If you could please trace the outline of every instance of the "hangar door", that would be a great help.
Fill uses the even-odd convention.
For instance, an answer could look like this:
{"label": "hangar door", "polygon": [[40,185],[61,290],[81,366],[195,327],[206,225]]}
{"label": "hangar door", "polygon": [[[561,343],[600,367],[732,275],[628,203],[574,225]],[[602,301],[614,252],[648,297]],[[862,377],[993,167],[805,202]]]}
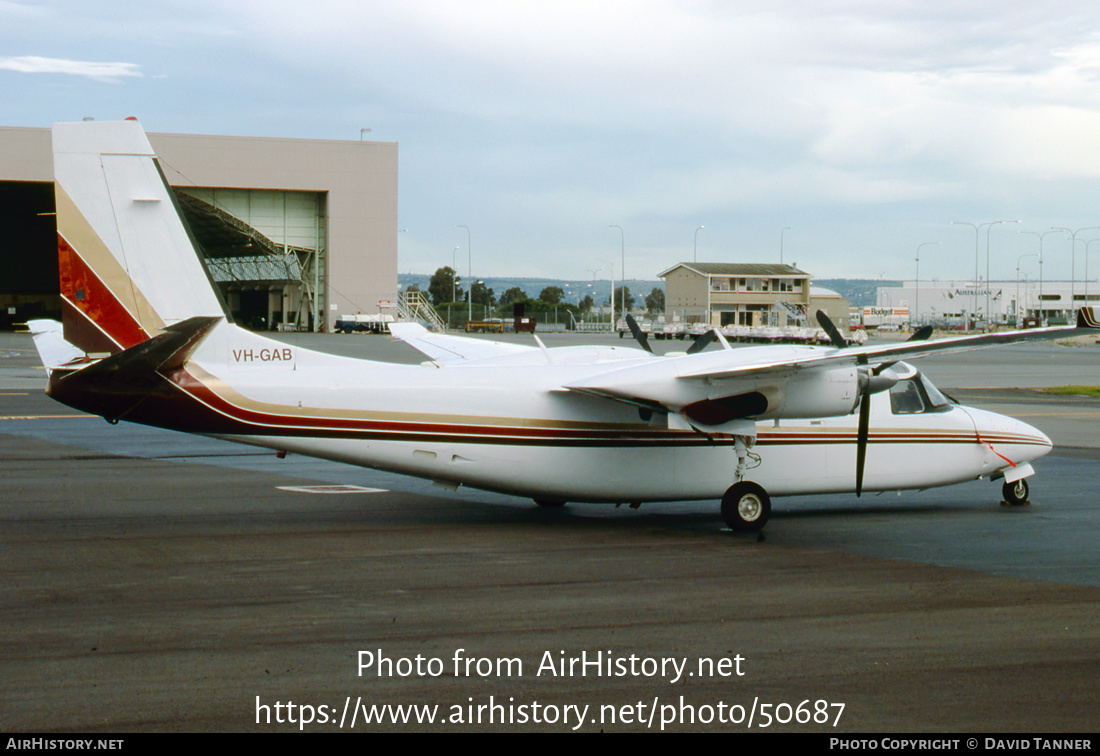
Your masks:
{"label": "hangar door", "polygon": [[323,322],[325,279],[325,194],[320,192],[185,187],[176,189],[178,198],[189,223],[203,250],[210,273],[218,285],[235,320],[242,325],[255,329],[314,330]]}

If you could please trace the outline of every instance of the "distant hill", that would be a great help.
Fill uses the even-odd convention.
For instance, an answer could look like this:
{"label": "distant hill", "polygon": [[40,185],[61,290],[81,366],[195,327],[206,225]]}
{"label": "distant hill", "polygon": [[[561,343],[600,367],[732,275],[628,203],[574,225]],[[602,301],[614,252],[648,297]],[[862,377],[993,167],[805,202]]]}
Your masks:
{"label": "distant hill", "polygon": [[859,307],[874,306],[877,301],[877,291],[878,287],[900,286],[902,282],[893,280],[865,279],[820,279],[814,278],[811,285],[832,289],[848,299],[851,306]]}

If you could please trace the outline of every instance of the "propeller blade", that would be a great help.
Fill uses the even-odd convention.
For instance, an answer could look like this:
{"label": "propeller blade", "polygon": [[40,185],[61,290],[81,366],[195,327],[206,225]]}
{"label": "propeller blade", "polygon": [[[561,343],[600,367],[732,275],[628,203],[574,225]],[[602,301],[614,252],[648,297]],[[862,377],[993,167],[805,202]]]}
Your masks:
{"label": "propeller blade", "polygon": [[856,479],[856,492],[857,498],[861,496],[862,490],[869,430],[870,408],[870,398],[869,394],[864,394],[860,401],[858,433],[857,438]]}
{"label": "propeller blade", "polygon": [[631,315],[627,313],[625,320],[632,335],[644,350],[650,353],[654,352],[648,344],[648,337],[640,328],[637,323]]}
{"label": "propeller blade", "polygon": [[818,310],[816,313],[817,322],[830,338],[830,340],[837,349],[842,349],[847,348],[848,344],[834,324],[822,310]]}
{"label": "propeller blade", "polygon": [[687,354],[695,354],[702,351],[708,346],[718,340],[716,333],[713,329],[708,331],[698,338],[687,350]]}
{"label": "propeller blade", "polygon": [[934,329],[932,325],[926,325],[916,330],[907,340],[911,342],[916,341],[924,341],[930,338]]}

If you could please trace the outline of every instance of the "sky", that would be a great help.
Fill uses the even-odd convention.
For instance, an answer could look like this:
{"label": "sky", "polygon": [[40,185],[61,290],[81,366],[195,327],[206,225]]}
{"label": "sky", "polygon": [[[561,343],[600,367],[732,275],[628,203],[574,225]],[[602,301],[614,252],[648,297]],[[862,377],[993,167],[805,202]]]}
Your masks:
{"label": "sky", "polygon": [[[398,142],[399,151],[399,271],[427,274],[453,261],[476,276],[534,276],[582,280],[608,277],[650,279],[681,261],[794,263],[817,278],[914,278],[930,280],[985,278],[987,244],[992,279],[1037,278],[1041,240],[1045,280],[1082,278],[1088,239],[1100,237],[1100,151],[1100,7],[1086,0],[908,1],[856,0],[685,2],[586,0],[394,0],[347,2],[268,0],[56,0],[0,0],[0,126],[45,127],[56,121],[139,117],[147,131]],[[1092,245],[1091,280],[1100,272],[1100,245]]]}

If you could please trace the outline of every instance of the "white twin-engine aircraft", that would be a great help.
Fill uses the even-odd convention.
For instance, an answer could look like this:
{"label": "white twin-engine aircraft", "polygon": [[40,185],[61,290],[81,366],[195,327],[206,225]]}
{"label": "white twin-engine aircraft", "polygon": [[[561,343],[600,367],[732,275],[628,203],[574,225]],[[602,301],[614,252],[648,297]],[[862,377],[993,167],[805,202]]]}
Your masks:
{"label": "white twin-engine aircraft", "polygon": [[[777,346],[731,348],[716,334],[707,338],[723,348],[659,357],[641,348],[523,346],[429,333],[418,325],[394,325],[391,331],[430,358],[417,366],[344,358],[276,342],[232,324],[138,122],[57,123],[53,135],[63,326],[51,321],[32,322],[37,346],[49,371],[48,393],[56,400],[115,422],[125,420],[426,478],[450,488],[461,485],[532,498],[545,507],[571,502],[631,503],[721,498],[723,519],[736,531],[759,531],[770,516],[770,496],[931,488],[985,477],[1004,480],[1003,497],[1018,504],[1026,500],[1030,462],[1050,451],[1051,441],[1035,428],[1007,417],[957,405],[902,359],[935,352],[1070,335],[1076,328],[1057,328],[927,341],[927,332],[906,343],[848,348],[827,318],[820,317],[835,347]],[[1096,311],[1082,311],[1077,328],[1097,328]]]}

